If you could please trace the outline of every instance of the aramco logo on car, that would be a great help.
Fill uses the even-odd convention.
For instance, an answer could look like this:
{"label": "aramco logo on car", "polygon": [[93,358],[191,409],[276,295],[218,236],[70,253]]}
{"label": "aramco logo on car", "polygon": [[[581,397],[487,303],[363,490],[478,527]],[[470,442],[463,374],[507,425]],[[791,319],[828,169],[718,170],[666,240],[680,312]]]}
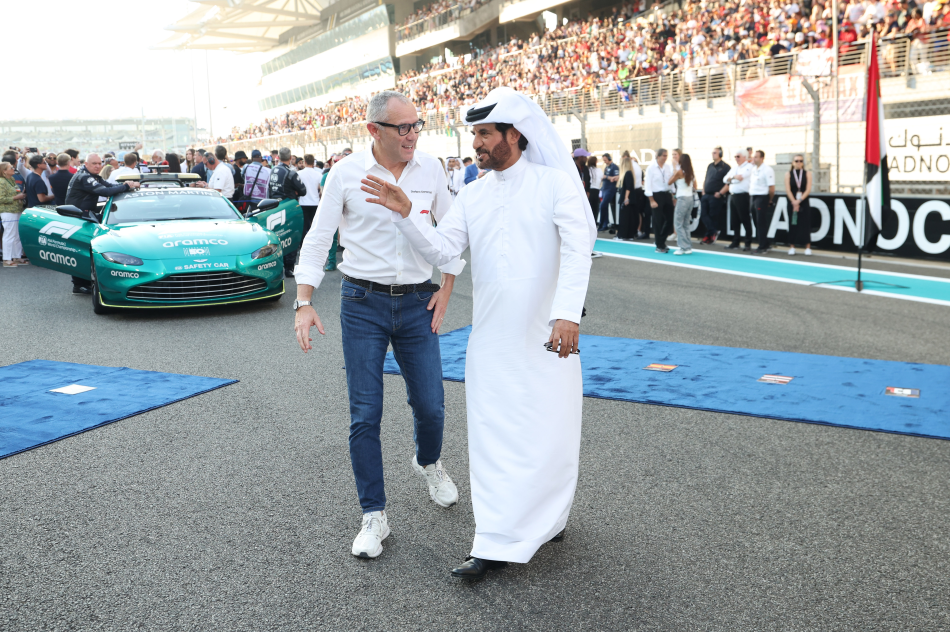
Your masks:
{"label": "aramco logo on car", "polygon": [[51,253],[40,249],[39,255],[42,260],[72,267],[77,267],[77,262],[75,258],[62,255],[58,253]]}

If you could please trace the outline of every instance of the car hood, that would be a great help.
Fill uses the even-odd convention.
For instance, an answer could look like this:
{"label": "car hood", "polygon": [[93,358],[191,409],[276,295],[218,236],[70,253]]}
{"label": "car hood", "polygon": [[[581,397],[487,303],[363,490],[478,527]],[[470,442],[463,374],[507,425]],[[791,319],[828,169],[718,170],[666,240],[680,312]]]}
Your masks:
{"label": "car hood", "polygon": [[234,256],[247,254],[268,243],[278,241],[275,235],[256,224],[241,220],[189,220],[183,221],[146,223],[116,225],[93,240],[92,245],[96,252],[120,252],[144,259],[166,259],[196,256]]}

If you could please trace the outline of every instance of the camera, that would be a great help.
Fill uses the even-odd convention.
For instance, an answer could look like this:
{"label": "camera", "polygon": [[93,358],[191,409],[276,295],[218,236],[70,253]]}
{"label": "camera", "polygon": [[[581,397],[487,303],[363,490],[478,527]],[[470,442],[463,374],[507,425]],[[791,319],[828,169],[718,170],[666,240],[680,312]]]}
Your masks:
{"label": "camera", "polygon": [[26,150],[26,152],[31,153],[38,153],[38,149],[35,147],[27,147]]}

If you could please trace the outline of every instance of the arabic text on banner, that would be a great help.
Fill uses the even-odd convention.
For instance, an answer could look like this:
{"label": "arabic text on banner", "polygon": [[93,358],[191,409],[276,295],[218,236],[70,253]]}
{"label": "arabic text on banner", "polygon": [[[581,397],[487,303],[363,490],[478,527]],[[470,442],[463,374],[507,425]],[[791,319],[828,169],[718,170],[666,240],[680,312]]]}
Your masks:
{"label": "arabic text on banner", "polygon": [[[747,81],[738,81],[736,87],[737,128],[759,128],[805,126],[812,123],[814,102],[802,83],[802,76],[782,75]],[[866,70],[864,65],[853,65],[840,68],[839,85],[839,119],[842,123],[863,121]],[[813,77],[808,80],[818,90],[821,101],[821,124],[835,123],[835,106],[833,77]]]}
{"label": "arabic text on banner", "polygon": [[950,182],[950,115],[924,117],[886,119],[884,125],[887,138],[887,158],[889,169],[889,177],[890,181],[943,182]]}

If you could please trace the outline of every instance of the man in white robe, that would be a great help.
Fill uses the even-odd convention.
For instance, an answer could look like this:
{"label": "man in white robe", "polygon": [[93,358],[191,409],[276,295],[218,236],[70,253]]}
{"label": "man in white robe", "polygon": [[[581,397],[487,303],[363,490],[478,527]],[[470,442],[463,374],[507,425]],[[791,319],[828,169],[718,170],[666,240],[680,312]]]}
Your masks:
{"label": "man in white robe", "polygon": [[493,171],[462,189],[438,228],[412,221],[410,215],[427,211],[396,186],[369,175],[362,188],[372,196],[366,199],[391,209],[398,229],[429,263],[450,261],[471,246],[474,293],[473,328],[467,351],[466,380],[471,489],[477,531],[470,557],[451,574],[475,579],[510,562],[527,563],[542,544],[561,537],[571,510],[578,472],[582,406],[582,378],[577,346],[580,320],[587,289],[596,230],[578,174],[568,151],[538,105],[509,88],[498,88],[468,113],[467,120],[474,125],[474,140],[479,166]]}

